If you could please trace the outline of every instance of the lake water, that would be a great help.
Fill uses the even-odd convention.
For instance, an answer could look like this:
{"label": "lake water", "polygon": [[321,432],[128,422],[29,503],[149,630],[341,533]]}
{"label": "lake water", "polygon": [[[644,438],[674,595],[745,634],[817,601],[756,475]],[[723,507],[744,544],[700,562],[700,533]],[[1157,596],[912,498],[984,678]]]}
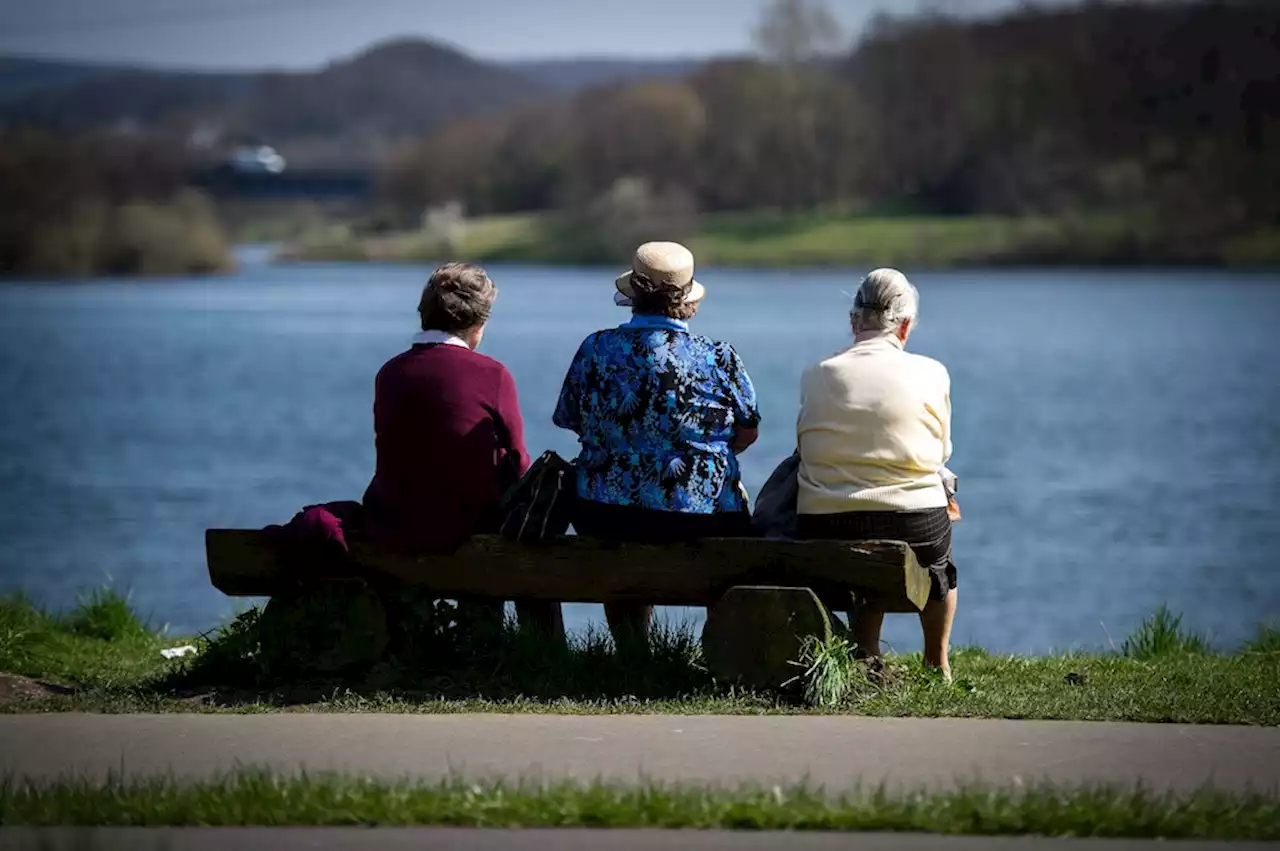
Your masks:
{"label": "lake water", "polygon": [[[1280,613],[1280,274],[1203,271],[1004,271],[919,273],[923,313],[911,347],[947,363],[953,379],[955,457],[965,519],[954,531],[961,592],[954,640],[1017,653],[1104,645],[1120,638],[1163,601],[1226,648]],[[78,591],[109,582],[130,589],[141,612],[179,632],[207,629],[241,605],[210,588],[203,561],[205,527],[255,527],[286,520],[304,503],[359,497],[372,471],[371,384],[378,366],[407,345],[426,268],[367,265],[268,266],[257,261],[229,278],[0,284],[0,584],[58,608],[73,603]],[[757,385],[764,419],[759,443],[743,457],[746,483],[753,493],[793,445],[798,376],[806,364],[847,344],[847,296],[858,283],[854,271],[753,272],[707,269],[698,274],[710,290],[695,330],[735,343]],[[583,335],[627,318],[611,304],[612,270],[492,266],[501,293],[483,350],[508,364],[520,387],[530,449],[574,453],[574,438],[549,422],[563,373]],[[889,617],[885,635],[899,650],[920,647],[914,618]],[[571,627],[601,616],[598,606],[570,606]]]}

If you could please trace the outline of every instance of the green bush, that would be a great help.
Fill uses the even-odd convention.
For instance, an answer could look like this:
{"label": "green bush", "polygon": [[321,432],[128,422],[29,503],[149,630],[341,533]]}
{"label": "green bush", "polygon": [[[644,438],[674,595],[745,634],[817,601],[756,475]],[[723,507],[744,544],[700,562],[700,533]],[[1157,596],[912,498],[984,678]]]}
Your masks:
{"label": "green bush", "polygon": [[232,266],[228,245],[207,202],[197,193],[185,190],[168,203],[129,203],[112,210],[112,225],[104,232],[96,270],[112,274],[138,274],[149,275],[198,273],[203,274],[225,271]]}
{"label": "green bush", "polygon": [[0,209],[0,274],[71,277],[101,274],[192,274],[228,270],[234,265],[230,246],[209,203],[199,194],[184,187],[181,163],[174,151],[147,143],[98,134],[68,135],[45,131],[0,131],[0,193],[6,202]]}
{"label": "green bush", "polygon": [[204,274],[228,271],[234,264],[227,241],[206,199],[193,192],[184,192],[168,203],[133,202],[113,207],[96,200],[81,201],[63,218],[38,229],[33,236],[26,262],[19,271],[31,274],[68,277],[101,274],[124,275]]}

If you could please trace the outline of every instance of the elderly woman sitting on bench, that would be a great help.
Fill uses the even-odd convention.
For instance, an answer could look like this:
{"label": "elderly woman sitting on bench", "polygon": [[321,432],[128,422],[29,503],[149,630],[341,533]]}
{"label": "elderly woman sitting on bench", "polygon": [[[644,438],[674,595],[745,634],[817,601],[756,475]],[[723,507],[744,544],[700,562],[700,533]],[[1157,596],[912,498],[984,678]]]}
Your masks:
{"label": "elderly woman sitting on bench", "polygon": [[[577,501],[573,524],[578,534],[602,539],[659,543],[707,537],[751,536],[753,532],[736,456],[755,441],[760,417],[752,382],[732,346],[691,333],[689,326],[705,294],[704,286],[693,279],[694,257],[682,244],[651,241],[635,251],[632,269],[615,280],[615,304],[632,309],[633,318],[619,327],[590,334],[581,345],[567,373],[554,415],[554,423],[579,435]],[[651,620],[652,606],[610,603],[605,612],[615,639],[643,637]]]}
{"label": "elderly woman sitting on bench", "polygon": [[[892,539],[906,542],[931,575],[931,598],[921,615],[925,664],[939,669],[949,678],[949,640],[956,604],[956,570],[951,551],[953,504],[943,479],[952,449],[950,379],[946,368],[935,360],[905,351],[918,314],[918,292],[900,271],[879,268],[863,278],[850,313],[854,346],[808,368],[803,376],[799,420],[798,530],[800,538],[851,540]],[[884,612],[870,602],[855,614],[854,633],[860,653],[878,658]]]}
{"label": "elderly woman sitting on bench", "polygon": [[[378,371],[374,393],[374,427],[376,438],[376,471],[363,497],[367,527],[373,538],[389,548],[427,553],[449,553],[474,534],[497,530],[496,511],[501,495],[528,467],[523,422],[514,380],[503,364],[478,352],[498,292],[484,269],[464,263],[447,263],[434,271],[422,292],[418,308],[421,329],[408,350],[392,358]],[[558,605],[517,600],[520,621],[555,635],[562,631]],[[498,625],[503,618],[502,601],[466,601],[469,610]]]}

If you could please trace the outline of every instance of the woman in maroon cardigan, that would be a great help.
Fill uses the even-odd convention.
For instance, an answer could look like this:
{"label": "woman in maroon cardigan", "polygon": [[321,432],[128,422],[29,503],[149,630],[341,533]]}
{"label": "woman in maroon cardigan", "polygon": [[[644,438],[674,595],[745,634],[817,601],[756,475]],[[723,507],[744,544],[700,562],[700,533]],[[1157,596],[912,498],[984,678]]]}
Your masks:
{"label": "woman in maroon cardigan", "polygon": [[[495,510],[503,491],[525,471],[529,462],[514,379],[501,363],[475,351],[480,344],[498,290],[483,269],[461,262],[438,267],[424,288],[418,308],[422,327],[409,350],[387,361],[376,377],[374,411],[377,470],[363,497],[368,531],[377,542],[397,549],[431,553],[450,552],[475,533],[497,528]],[[531,608],[521,604],[521,615],[541,620],[554,615],[548,611],[537,617]]]}

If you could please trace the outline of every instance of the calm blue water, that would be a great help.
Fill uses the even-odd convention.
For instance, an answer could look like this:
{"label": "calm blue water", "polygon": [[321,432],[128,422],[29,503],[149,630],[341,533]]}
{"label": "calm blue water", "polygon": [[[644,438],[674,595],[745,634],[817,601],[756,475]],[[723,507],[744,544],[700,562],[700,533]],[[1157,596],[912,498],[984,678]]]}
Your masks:
{"label": "calm blue water", "polygon": [[[948,364],[953,378],[955,458],[965,518],[954,533],[961,588],[956,641],[1021,653],[1104,645],[1107,632],[1118,639],[1163,601],[1227,647],[1280,613],[1280,333],[1280,274],[1106,271],[968,271],[912,275],[922,292],[922,318],[911,346]],[[230,278],[1,285],[0,295],[0,583],[56,607],[72,604],[78,590],[110,581],[131,589],[140,609],[177,632],[206,629],[240,605],[208,586],[201,533],[208,526],[254,527],[286,520],[304,503],[360,496],[372,470],[371,381],[380,364],[407,345],[426,268],[365,265],[257,266]],[[762,397],[762,440],[743,457],[747,484],[754,492],[793,444],[797,378],[805,364],[846,344],[846,293],[857,287],[855,272],[748,272],[701,270],[710,295],[694,327],[737,345]],[[612,270],[494,266],[501,292],[484,350],[508,364],[519,383],[531,450],[574,451],[573,438],[549,423],[564,369],[584,334],[626,318],[610,303]],[[914,618],[890,617],[885,636],[901,650],[920,646]],[[571,626],[599,616],[598,606],[572,606]]]}

